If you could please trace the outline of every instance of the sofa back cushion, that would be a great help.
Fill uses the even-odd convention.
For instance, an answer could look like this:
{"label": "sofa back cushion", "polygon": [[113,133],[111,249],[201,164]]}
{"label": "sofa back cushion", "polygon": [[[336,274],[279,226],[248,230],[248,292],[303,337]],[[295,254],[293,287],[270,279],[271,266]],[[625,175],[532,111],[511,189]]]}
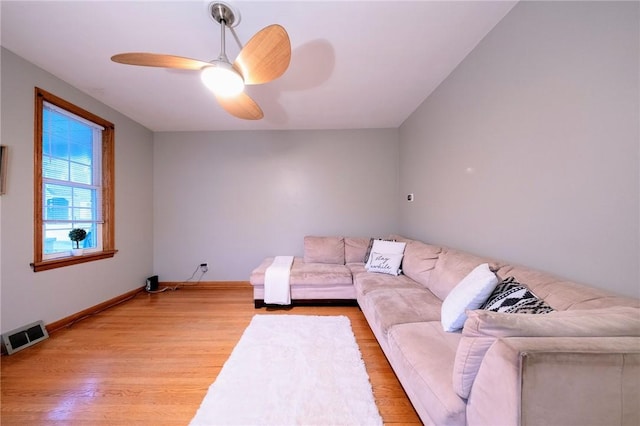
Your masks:
{"label": "sofa back cushion", "polygon": [[443,248],[439,255],[434,268],[428,281],[428,288],[438,297],[443,301],[451,290],[477,266],[483,263],[488,263],[490,270],[496,272],[501,265],[495,260],[484,258],[460,251],[447,248]]}
{"label": "sofa back cushion", "polygon": [[304,263],[311,263],[340,264],[345,264],[345,253],[344,238],[331,236],[326,237],[316,236],[304,236]]}
{"label": "sofa back cushion", "polygon": [[636,308],[624,307],[613,307],[601,309],[568,311],[557,311],[542,315],[500,313],[484,310],[478,310],[468,311],[468,320],[464,323],[463,336],[527,337],[605,337],[640,336],[640,310]]}
{"label": "sofa back cushion", "polygon": [[511,337],[609,337],[640,336],[640,309],[621,306],[603,309],[564,311],[557,311],[542,315],[501,313],[484,310],[467,311],[467,318],[456,354],[453,373],[453,388],[460,397],[467,398],[486,353],[497,339]]}
{"label": "sofa back cushion", "polygon": [[402,267],[403,273],[410,278],[424,286],[427,287],[433,270],[435,268],[436,262],[442,250],[441,247],[431,245],[415,240],[410,240],[405,249]]}
{"label": "sofa back cushion", "polygon": [[555,310],[596,309],[617,306],[626,306],[640,308],[640,299],[618,296],[610,292],[567,280],[544,272],[517,265],[504,265],[497,272],[498,277],[502,280],[512,275],[517,281],[526,286],[538,297],[542,299]]}
{"label": "sofa back cushion", "polygon": [[371,238],[345,237],[344,239],[345,261],[347,263],[364,263],[364,258]]}

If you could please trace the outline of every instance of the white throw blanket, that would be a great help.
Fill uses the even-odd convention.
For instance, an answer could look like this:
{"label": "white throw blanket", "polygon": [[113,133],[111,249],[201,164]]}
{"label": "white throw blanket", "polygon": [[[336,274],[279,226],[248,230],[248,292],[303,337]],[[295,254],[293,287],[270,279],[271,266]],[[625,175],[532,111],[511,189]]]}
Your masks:
{"label": "white throw blanket", "polygon": [[264,287],[264,302],[270,304],[288,305],[291,304],[290,281],[290,275],[291,267],[295,256],[276,256],[272,264],[265,270]]}

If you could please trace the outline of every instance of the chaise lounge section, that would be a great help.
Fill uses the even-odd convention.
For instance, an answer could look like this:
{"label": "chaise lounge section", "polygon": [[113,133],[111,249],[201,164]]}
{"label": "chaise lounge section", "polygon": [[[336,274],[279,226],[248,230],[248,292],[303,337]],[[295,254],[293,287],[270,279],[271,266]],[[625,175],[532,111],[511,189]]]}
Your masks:
{"label": "chaise lounge section", "polygon": [[[356,296],[351,271],[345,265],[316,263],[306,263],[302,257],[294,257],[290,275],[290,281],[292,305],[315,304],[325,303],[330,304],[347,304],[356,305]],[[256,309],[266,306],[265,300],[264,279],[266,270],[274,261],[275,257],[268,257],[251,274],[250,282],[254,287],[254,305]]]}
{"label": "chaise lounge section", "polygon": [[[370,238],[326,237],[306,236],[304,240],[304,257],[294,257],[290,273],[290,284],[292,305],[317,304],[328,304],[355,305],[357,301],[351,268],[354,263],[361,263]],[[273,263],[274,257],[268,257],[262,261],[260,265],[253,270],[250,277],[250,282],[253,287],[254,304],[257,309],[266,305],[264,299],[264,286],[266,269]]]}

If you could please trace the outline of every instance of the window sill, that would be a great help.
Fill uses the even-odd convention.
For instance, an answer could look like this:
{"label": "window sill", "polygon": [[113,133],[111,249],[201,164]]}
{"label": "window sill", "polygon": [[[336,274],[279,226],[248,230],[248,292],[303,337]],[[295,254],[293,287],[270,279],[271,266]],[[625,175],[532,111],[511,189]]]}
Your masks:
{"label": "window sill", "polygon": [[34,272],[38,272],[47,270],[79,264],[114,257],[118,250],[108,250],[105,251],[87,254],[80,256],[72,256],[37,262],[31,263],[30,265]]}

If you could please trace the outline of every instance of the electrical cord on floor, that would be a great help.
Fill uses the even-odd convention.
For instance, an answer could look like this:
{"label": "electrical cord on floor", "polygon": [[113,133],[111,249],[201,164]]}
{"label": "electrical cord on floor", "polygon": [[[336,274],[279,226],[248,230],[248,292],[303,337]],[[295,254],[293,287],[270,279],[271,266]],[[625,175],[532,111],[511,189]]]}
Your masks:
{"label": "electrical cord on floor", "polygon": [[[204,267],[207,268],[203,270],[199,264],[189,278],[180,282],[174,286],[163,287],[162,289],[152,291],[147,289],[146,292],[152,294],[161,293],[169,290],[171,291],[175,291],[182,287],[195,285],[199,283],[204,275],[208,271],[208,267]],[[196,281],[192,281],[197,273],[200,269],[200,274]]]}
{"label": "electrical cord on floor", "polygon": [[[198,266],[189,278],[181,282],[174,287],[172,288],[177,289],[184,286],[192,286],[198,284],[201,280],[204,275],[208,270],[208,267],[206,270],[202,270],[200,266]],[[192,281],[196,275],[198,271],[199,269],[200,273],[195,281]]]}
{"label": "electrical cord on floor", "polygon": [[147,290],[145,289],[146,292],[150,294],[155,294],[164,292],[168,290],[172,290],[173,291],[177,290],[177,286],[175,287],[163,287],[162,289],[156,290]]}

